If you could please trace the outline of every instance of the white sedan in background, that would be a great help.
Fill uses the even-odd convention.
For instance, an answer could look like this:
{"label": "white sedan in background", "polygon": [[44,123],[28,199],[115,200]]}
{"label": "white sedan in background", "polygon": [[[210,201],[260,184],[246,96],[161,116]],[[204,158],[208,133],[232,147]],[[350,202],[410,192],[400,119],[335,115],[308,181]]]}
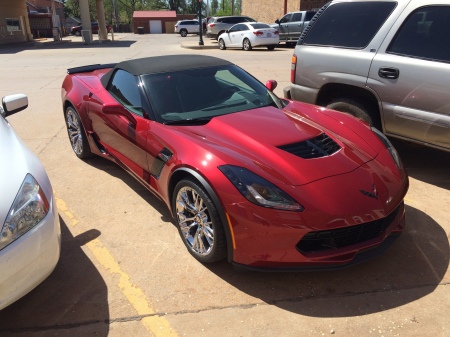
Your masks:
{"label": "white sedan in background", "polygon": [[59,217],[51,185],[43,166],[37,157],[20,140],[7,120],[6,117],[24,109],[29,105],[27,95],[17,94],[3,97],[0,107],[0,189],[1,196],[0,209],[0,309],[4,308],[25,295],[47,278],[54,269],[59,259],[61,243],[61,235]]}
{"label": "white sedan in background", "polygon": [[279,42],[279,31],[264,23],[256,22],[244,22],[235,25],[225,32],[220,35],[218,39],[218,44],[220,49],[223,50],[230,47],[236,47],[241,48],[247,51],[251,50],[254,47],[266,47],[270,50],[273,50]]}

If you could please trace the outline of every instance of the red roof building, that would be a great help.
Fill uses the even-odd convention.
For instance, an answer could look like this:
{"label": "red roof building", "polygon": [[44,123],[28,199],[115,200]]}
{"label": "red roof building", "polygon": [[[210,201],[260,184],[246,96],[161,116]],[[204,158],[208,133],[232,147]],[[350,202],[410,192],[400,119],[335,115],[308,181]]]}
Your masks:
{"label": "red roof building", "polygon": [[134,33],[145,34],[149,34],[174,33],[173,27],[178,20],[187,19],[194,19],[196,16],[196,14],[191,14],[177,15],[175,11],[135,11],[133,14],[133,23]]}

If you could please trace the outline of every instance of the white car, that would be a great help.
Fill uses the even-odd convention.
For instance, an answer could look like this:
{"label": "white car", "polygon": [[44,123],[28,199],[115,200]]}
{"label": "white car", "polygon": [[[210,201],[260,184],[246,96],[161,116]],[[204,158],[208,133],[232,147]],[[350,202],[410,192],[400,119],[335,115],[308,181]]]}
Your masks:
{"label": "white car", "polygon": [[24,144],[16,134],[6,117],[24,109],[29,105],[27,95],[17,94],[3,97],[0,107],[0,189],[1,193],[0,212],[0,309],[4,308],[25,295],[47,278],[54,269],[59,259],[61,243],[61,235],[59,217],[51,184],[44,168],[39,159]]}
{"label": "white car", "polygon": [[199,21],[197,20],[180,20],[175,24],[174,31],[175,33],[179,33],[182,37],[186,37],[189,34],[199,34],[200,29],[199,28]]}
{"label": "white car", "polygon": [[254,47],[266,47],[270,50],[273,50],[279,42],[279,33],[277,29],[271,27],[267,24],[258,22],[244,22],[235,25],[225,32],[220,35],[218,39],[218,44],[220,49],[223,50],[230,47],[236,47],[241,48],[247,51],[251,50]]}

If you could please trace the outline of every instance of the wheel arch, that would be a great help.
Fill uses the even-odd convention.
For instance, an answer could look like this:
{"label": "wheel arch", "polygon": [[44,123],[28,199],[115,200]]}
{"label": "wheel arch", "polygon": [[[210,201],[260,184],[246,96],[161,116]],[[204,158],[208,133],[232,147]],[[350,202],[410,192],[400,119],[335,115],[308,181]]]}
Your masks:
{"label": "wheel arch", "polygon": [[[66,98],[63,104],[63,114],[65,117],[65,113],[68,107],[72,107],[78,114],[79,116],[84,129],[88,133],[92,128],[87,118],[85,113],[81,113],[83,112],[78,109],[83,107],[81,106],[77,109],[76,105],[69,99],[71,98]],[[88,139],[90,138],[89,136]]]}
{"label": "wheel arch", "polygon": [[375,94],[369,90],[356,86],[344,84],[334,83],[330,83],[323,86],[322,87],[317,95],[316,104],[320,106],[326,106],[335,99],[342,98],[349,98],[353,100],[357,101],[361,104],[368,107],[374,115],[371,117],[378,119],[379,125],[383,125],[382,120],[382,113],[380,107],[379,101]]}
{"label": "wheel arch", "polygon": [[64,115],[68,107],[73,107],[75,110],[75,105],[68,99],[66,99],[63,104],[63,113]]}
{"label": "wheel arch", "polygon": [[168,184],[168,200],[169,208],[173,218],[175,219],[174,211],[172,208],[172,204],[173,194],[176,184],[183,179],[188,178],[192,179],[203,187],[206,192],[211,199],[214,203],[220,216],[223,226],[225,234],[226,239],[227,251],[227,260],[232,263],[233,259],[233,240],[229,222],[227,218],[226,213],[217,195],[211,186],[211,185],[201,174],[194,170],[190,168],[186,167],[182,167],[175,170],[172,175]]}

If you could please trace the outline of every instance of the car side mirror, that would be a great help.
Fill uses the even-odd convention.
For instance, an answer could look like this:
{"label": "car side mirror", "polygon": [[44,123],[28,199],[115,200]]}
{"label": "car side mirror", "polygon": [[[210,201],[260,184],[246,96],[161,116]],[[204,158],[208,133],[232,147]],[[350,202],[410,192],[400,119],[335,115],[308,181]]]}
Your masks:
{"label": "car side mirror", "polygon": [[13,94],[15,95],[10,95],[2,97],[2,113],[3,117],[6,117],[16,113],[27,108],[28,106],[28,97],[24,94]]}
{"label": "car side mirror", "polygon": [[276,89],[277,85],[277,81],[273,80],[268,80],[265,85],[268,90],[272,92]]}
{"label": "car side mirror", "polygon": [[275,22],[277,24],[281,23],[280,22],[279,19],[276,19]]}
{"label": "car side mirror", "polygon": [[116,103],[104,103],[102,107],[102,111],[104,114],[111,115],[116,115],[124,117],[129,123],[130,125],[135,126],[137,122],[132,113],[130,112],[120,104]]}

